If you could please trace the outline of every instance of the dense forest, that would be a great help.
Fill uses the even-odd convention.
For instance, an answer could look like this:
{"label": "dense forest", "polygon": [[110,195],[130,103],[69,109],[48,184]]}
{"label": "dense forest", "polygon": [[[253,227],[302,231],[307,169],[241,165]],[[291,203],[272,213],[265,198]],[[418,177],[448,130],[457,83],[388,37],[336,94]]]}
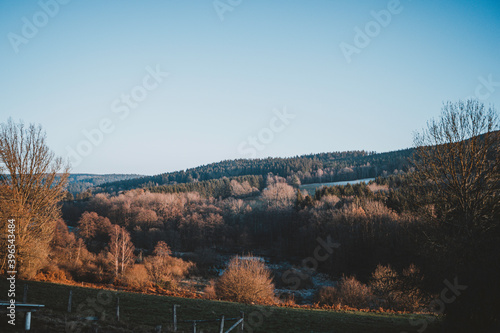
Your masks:
{"label": "dense forest", "polygon": [[[256,176],[265,177],[270,174],[285,178],[291,183],[301,184],[341,181],[375,177],[401,171],[407,171],[409,166],[409,159],[413,152],[413,148],[385,153],[380,153],[361,151],[354,151],[313,154],[287,158],[246,159],[228,160],[181,171],[166,173],[160,175],[110,182],[99,186],[94,190],[98,192],[104,191],[109,193],[138,188],[153,188],[157,186],[163,186],[161,191],[173,192],[198,191],[205,195],[217,196],[216,190],[206,192],[208,187],[221,187],[219,180],[225,177],[232,179],[243,176]],[[192,184],[199,183],[199,185],[179,186],[170,189],[165,186],[181,184]],[[263,181],[259,180],[259,187],[255,180],[252,186],[262,189]],[[216,179],[214,183],[209,182]]]}
{"label": "dense forest", "polygon": [[[129,232],[135,247],[151,254],[158,241],[165,241],[175,252],[200,251],[213,248],[220,252],[235,253],[255,251],[271,257],[307,257],[314,249],[317,237],[327,234],[342,242],[342,247],[331,261],[323,263],[319,269],[337,276],[347,272],[358,272],[360,277],[365,279],[379,262],[393,262],[400,266],[408,265],[419,258],[416,254],[402,258],[396,249],[412,248],[407,238],[401,235],[412,220],[398,214],[386,206],[389,195],[398,189],[378,184],[376,182],[342,186],[324,187],[309,195],[293,188],[283,177],[269,175],[265,182],[265,188],[261,191],[246,181],[220,180],[228,184],[229,192],[224,196],[204,198],[195,192],[179,193],[166,193],[137,189],[114,196],[104,193],[100,193],[86,200],[65,201],[63,207],[63,218],[68,224],[81,230],[85,223],[99,224],[101,218],[107,219],[111,225],[119,225]],[[94,235],[102,244],[90,236],[87,243],[100,250],[104,249],[108,239],[104,231]],[[82,217],[89,213],[94,213],[95,221],[90,222]],[[367,226],[360,229],[360,223]],[[381,245],[392,244],[389,248]],[[335,259],[336,265],[330,265]],[[102,228],[96,225],[91,228]],[[339,223],[331,222],[338,219]]]}

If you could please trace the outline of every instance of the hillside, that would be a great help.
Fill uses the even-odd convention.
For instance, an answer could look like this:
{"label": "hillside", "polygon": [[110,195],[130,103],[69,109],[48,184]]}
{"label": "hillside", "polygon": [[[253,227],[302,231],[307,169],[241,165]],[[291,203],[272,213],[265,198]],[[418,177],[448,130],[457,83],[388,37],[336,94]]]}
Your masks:
{"label": "hillside", "polygon": [[406,170],[408,166],[408,158],[413,154],[413,148],[385,153],[379,153],[360,151],[335,152],[314,154],[285,158],[245,159],[227,160],[180,171],[160,174],[155,176],[141,177],[132,179],[113,181],[99,186],[100,191],[110,192],[140,188],[146,188],[203,182],[219,179],[226,177],[230,179],[243,176],[256,176],[265,177],[270,173],[286,178],[292,183],[295,177],[302,184],[351,180],[362,178],[372,178],[386,174],[390,174],[397,170]]}
{"label": "hillside", "polygon": [[105,183],[130,180],[136,178],[143,177],[141,175],[131,174],[105,174],[101,175],[97,174],[82,174],[77,173],[69,175],[68,180],[67,191],[73,194],[84,192],[88,189]]}

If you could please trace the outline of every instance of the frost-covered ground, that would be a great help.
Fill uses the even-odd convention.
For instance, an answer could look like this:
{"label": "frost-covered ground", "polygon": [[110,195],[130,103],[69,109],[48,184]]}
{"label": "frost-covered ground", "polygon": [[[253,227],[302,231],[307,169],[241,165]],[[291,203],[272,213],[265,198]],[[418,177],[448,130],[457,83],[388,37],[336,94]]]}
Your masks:
{"label": "frost-covered ground", "polygon": [[308,271],[303,273],[308,275],[308,279],[310,282],[308,288],[303,289],[293,288],[293,285],[289,288],[284,288],[276,289],[276,294],[279,295],[288,297],[293,296],[293,299],[299,304],[310,304],[314,303],[315,296],[319,290],[323,287],[330,286],[334,287],[337,285],[337,281],[331,280],[327,274],[320,273]]}
{"label": "frost-covered ground", "polygon": [[[284,261],[271,263],[270,258],[256,257],[251,257],[247,256],[243,259],[257,259],[265,263],[272,273],[276,287],[275,291],[276,295],[283,299],[294,299],[297,304],[313,304],[316,293],[323,287],[330,286],[336,287],[337,282],[331,279],[327,274],[319,273],[315,271],[301,268],[292,265],[288,262]],[[186,286],[189,285],[202,292],[204,286],[209,285],[209,279],[201,278],[195,278],[188,280],[184,280],[182,284]],[[232,256],[219,256],[219,264],[212,269],[218,276],[222,275],[228,263]]]}

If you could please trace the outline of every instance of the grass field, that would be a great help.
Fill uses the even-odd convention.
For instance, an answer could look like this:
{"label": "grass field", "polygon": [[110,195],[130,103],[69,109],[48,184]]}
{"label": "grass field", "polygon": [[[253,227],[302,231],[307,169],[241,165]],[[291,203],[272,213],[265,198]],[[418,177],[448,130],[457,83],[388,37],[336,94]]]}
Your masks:
{"label": "grass field", "polygon": [[[245,332],[302,332],[313,333],[340,332],[345,333],[364,332],[416,332],[421,326],[413,326],[409,323],[413,316],[354,312],[348,312],[270,307],[240,304],[228,302],[180,298],[103,290],[41,282],[30,282],[18,281],[17,286],[18,302],[22,299],[24,284],[29,284],[28,303],[44,304],[46,309],[33,313],[32,332],[65,332],[69,333],[90,332],[155,332],[156,325],[162,325],[162,332],[171,332],[172,316],[172,307],[175,303],[180,306],[177,310],[179,321],[189,320],[216,319],[223,315],[227,318],[240,317],[240,310],[245,313]],[[1,315],[0,332],[23,332],[23,316],[18,313],[17,331],[10,329],[5,314]],[[219,332],[219,323],[198,323],[196,332]],[[7,281],[2,277],[0,284],[2,300],[6,300]],[[192,324],[180,322],[178,332],[192,332]],[[72,312],[67,314],[68,295],[71,288],[73,295]],[[116,309],[117,295],[120,300],[120,322],[116,322]],[[437,332],[436,323],[426,329],[426,333]],[[84,317],[99,317],[99,321],[93,322],[82,319]],[[226,323],[226,329],[232,324]]]}

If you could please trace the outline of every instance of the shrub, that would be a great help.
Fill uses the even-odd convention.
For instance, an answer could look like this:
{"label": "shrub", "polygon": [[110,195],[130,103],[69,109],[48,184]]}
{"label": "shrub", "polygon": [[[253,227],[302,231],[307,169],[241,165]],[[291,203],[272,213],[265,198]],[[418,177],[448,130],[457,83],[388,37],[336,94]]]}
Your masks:
{"label": "shrub", "polygon": [[316,297],[318,303],[326,305],[342,305],[360,309],[365,308],[369,308],[373,300],[373,294],[370,287],[358,281],[353,277],[343,277],[339,282],[336,288],[328,286],[320,289]]}
{"label": "shrub", "polygon": [[394,270],[389,266],[378,265],[376,269],[372,274],[372,279],[370,285],[375,294],[378,298],[381,306],[395,310],[414,311],[421,307],[424,300],[423,295],[418,286],[422,279],[418,268],[413,264],[404,270],[402,277]]}
{"label": "shrub", "polygon": [[174,280],[180,279],[187,275],[190,269],[194,266],[191,262],[187,262],[179,258],[172,257],[170,256],[171,252],[167,244],[161,241],[156,245],[154,252],[154,256],[151,256],[144,259],[144,266],[151,281],[155,284],[170,289],[174,288],[176,284]]}
{"label": "shrub", "polygon": [[421,274],[419,269],[412,263],[409,267],[403,270],[403,287],[404,292],[400,301],[400,304],[404,310],[415,311],[422,307],[426,303],[424,295],[419,288],[419,286],[422,282],[423,278]]}
{"label": "shrub", "polygon": [[128,270],[123,274],[123,279],[126,285],[136,288],[140,288],[146,286],[150,283],[149,277],[146,269],[143,264],[135,264]]}
{"label": "shrub", "polygon": [[357,281],[354,277],[343,277],[338,285],[337,297],[339,304],[346,305],[351,307],[360,308],[368,308],[370,305],[370,303],[373,299],[373,294],[370,287]]}
{"label": "shrub", "polygon": [[378,301],[382,307],[387,308],[395,309],[399,307],[398,304],[401,297],[401,292],[402,282],[399,277],[398,273],[389,265],[385,266],[379,264],[375,270],[372,274],[372,278],[370,284],[371,287],[378,299]]}
{"label": "shrub", "polygon": [[215,281],[213,280],[211,280],[208,285],[204,288],[204,294],[205,298],[210,299],[216,299],[217,297],[215,289]]}
{"label": "shrub", "polygon": [[265,265],[259,258],[254,258],[251,254],[244,258],[236,256],[231,259],[226,270],[220,278],[215,282],[215,290],[217,297],[221,299],[245,303],[264,303],[266,304],[275,302],[274,287],[270,272]]}
{"label": "shrub", "polygon": [[316,295],[316,302],[322,305],[334,305],[337,303],[338,295],[337,290],[335,287],[329,286],[325,286],[320,289]]}
{"label": "shrub", "polygon": [[397,272],[389,265],[383,266],[379,264],[376,268],[372,275],[372,280],[370,284],[372,288],[376,295],[381,296],[385,296],[389,294],[393,291],[397,289],[400,282]]}
{"label": "shrub", "polygon": [[34,278],[36,280],[42,281],[46,281],[58,283],[68,283],[72,281],[71,275],[69,274],[63,269],[54,264],[49,264],[40,270]]}
{"label": "shrub", "polygon": [[167,265],[168,273],[172,278],[179,279],[184,278],[194,266],[195,265],[191,262],[182,260],[181,258],[169,257],[166,263]]}

